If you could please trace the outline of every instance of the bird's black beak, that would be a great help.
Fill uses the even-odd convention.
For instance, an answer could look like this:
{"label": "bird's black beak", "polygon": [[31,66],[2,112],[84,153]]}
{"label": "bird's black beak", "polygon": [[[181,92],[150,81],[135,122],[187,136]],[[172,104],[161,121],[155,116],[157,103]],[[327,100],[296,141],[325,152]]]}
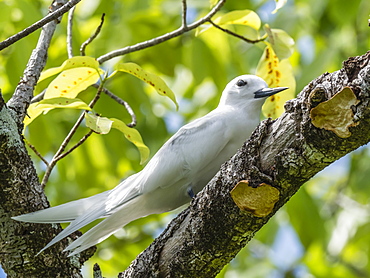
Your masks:
{"label": "bird's black beak", "polygon": [[288,89],[288,87],[278,87],[274,88],[263,88],[254,92],[254,98],[262,98],[270,96],[280,92],[284,90]]}

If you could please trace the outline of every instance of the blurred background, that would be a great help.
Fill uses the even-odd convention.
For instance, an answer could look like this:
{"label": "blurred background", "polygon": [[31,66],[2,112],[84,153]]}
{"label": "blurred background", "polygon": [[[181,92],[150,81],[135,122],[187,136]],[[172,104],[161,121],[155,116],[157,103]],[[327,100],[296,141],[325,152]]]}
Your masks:
{"label": "blurred background", "polygon": [[[287,203],[217,277],[272,277],[370,277],[370,150],[365,146],[331,165],[302,187],[298,193]],[[115,59],[101,65],[105,70],[113,71],[116,63],[133,62],[163,78],[175,93],[180,106],[178,111],[169,99],[160,96],[150,87],[135,77],[120,73],[106,83],[106,87],[130,104],[138,119],[137,127],[152,155],[182,125],[205,114],[216,107],[222,90],[229,80],[241,74],[254,73],[264,48],[264,43],[249,44],[213,28],[197,36],[194,31],[156,46]],[[342,62],[349,57],[364,54],[370,48],[370,29],[368,22],[370,11],[370,0],[288,0],[286,5],[275,14],[270,13],[275,9],[275,0],[228,0],[220,12],[249,9],[256,11],[263,23],[286,31],[295,41],[295,52],[290,58],[296,79],[298,92],[312,80],[327,71],[332,72],[341,68]],[[93,32],[100,22],[101,14],[106,13],[106,21],[99,36],[87,49],[87,56],[98,57],[110,51],[150,39],[178,28],[181,24],[181,0],[86,0],[77,5],[73,28],[74,55],[78,55],[80,46]],[[56,205],[95,194],[113,188],[124,178],[142,169],[138,150],[119,132],[115,130],[106,135],[93,134],[82,146],[58,163],[46,187],[46,193],[51,204]],[[99,263],[105,277],[112,277],[123,271],[138,254],[146,248],[180,210],[166,214],[150,216],[133,222],[100,244],[96,253],[86,264],[84,271],[86,277],[91,277],[93,263]],[[36,119],[26,131],[25,137],[49,161],[81,112],[77,110],[56,109]],[[51,1],[42,0],[0,0],[0,39],[2,40],[32,24],[46,14]],[[0,86],[5,99],[9,99],[19,81],[28,59],[37,41],[40,30],[0,52]],[[59,66],[67,59],[66,44],[66,16],[64,16],[53,39],[46,68]],[[129,124],[131,118],[122,106],[103,95],[94,110],[103,116],[118,118]],[[188,0],[188,22],[192,22],[208,12],[210,8],[209,0]],[[43,162],[30,151],[41,179],[45,169]],[[88,89],[78,96],[86,102],[93,97],[95,89]],[[248,34],[248,27],[231,25],[230,29],[241,34]],[[75,143],[89,130],[82,126],[74,137]],[[50,80],[45,80],[36,89],[36,94],[45,88]]]}

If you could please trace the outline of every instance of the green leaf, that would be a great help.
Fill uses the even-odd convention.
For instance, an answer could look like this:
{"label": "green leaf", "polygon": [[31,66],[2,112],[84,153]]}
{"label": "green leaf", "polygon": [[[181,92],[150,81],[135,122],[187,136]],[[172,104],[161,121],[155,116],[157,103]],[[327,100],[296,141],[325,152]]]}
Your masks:
{"label": "green leaf", "polygon": [[137,147],[140,153],[141,159],[140,164],[143,164],[148,158],[150,153],[149,149],[144,143],[140,134],[136,129],[128,127],[125,123],[117,119],[113,118],[110,119],[113,121],[112,127],[119,130],[123,133],[124,133],[125,137]]}
{"label": "green leaf", "polygon": [[280,29],[271,29],[267,23],[264,27],[268,36],[269,41],[275,53],[281,61],[282,60],[288,58],[293,54],[294,50],[294,40],[284,31]]}
{"label": "green leaf", "polygon": [[153,87],[160,95],[169,97],[175,104],[177,109],[178,109],[178,104],[176,100],[175,94],[172,91],[162,79],[156,75],[148,72],[144,70],[138,65],[134,63],[125,63],[120,65],[119,65],[117,70],[110,75],[110,77],[112,76],[118,71],[126,72],[142,80]]}
{"label": "green leaf", "polygon": [[267,99],[262,109],[263,114],[267,117],[276,118],[280,116],[284,111],[284,105],[286,101],[293,98],[295,94],[295,90],[296,84],[294,76],[292,67],[288,59],[285,59],[280,61],[269,43],[266,43],[267,45],[257,67],[257,71],[256,75],[260,77],[265,80],[269,87],[273,88],[276,87],[287,87],[290,88],[278,94],[272,96]]}
{"label": "green leaf", "polygon": [[61,98],[57,98],[45,99],[41,101],[36,103],[32,103],[29,107],[27,111],[27,115],[24,120],[24,128],[25,128],[35,119],[39,116],[39,115],[48,113],[51,110],[55,108],[67,108],[78,109],[91,110],[91,109],[86,103],[81,100],[76,98],[74,99],[65,98],[59,97]]}
{"label": "green leaf", "polygon": [[261,21],[259,17],[254,11],[246,9],[247,10],[238,10],[232,11],[216,18],[213,22],[218,25],[236,24],[241,25],[246,25],[251,27],[256,30],[258,30],[259,29],[261,25]]}
{"label": "green leaf", "polygon": [[95,132],[101,134],[106,134],[110,132],[113,122],[113,121],[105,117],[98,116],[90,113],[85,113],[85,116],[86,126],[93,130]]}
{"label": "green leaf", "polygon": [[54,75],[66,70],[74,68],[85,67],[92,68],[98,71],[102,71],[99,68],[99,64],[96,60],[96,59],[91,57],[85,56],[76,56],[67,60],[59,67],[51,68],[41,73],[38,83]]}
{"label": "green leaf", "polygon": [[140,164],[142,164],[148,159],[150,151],[148,147],[144,144],[142,138],[140,134],[136,129],[127,127],[125,123],[118,119],[112,118],[108,118],[94,115],[90,113],[85,113],[86,126],[90,128],[94,131],[100,134],[106,134],[110,132],[111,128],[114,128],[122,132],[126,138],[136,146],[140,152],[141,160]]}

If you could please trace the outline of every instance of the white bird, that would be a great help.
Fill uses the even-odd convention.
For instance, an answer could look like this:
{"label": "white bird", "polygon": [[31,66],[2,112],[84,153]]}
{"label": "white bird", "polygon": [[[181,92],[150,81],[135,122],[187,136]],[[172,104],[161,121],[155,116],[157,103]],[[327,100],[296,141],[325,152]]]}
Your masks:
{"label": "white bird", "polygon": [[242,145],[249,137],[260,121],[260,114],[263,103],[267,97],[287,89],[287,87],[269,88],[264,80],[254,75],[242,75],[232,80],[223,91],[218,107],[206,115],[184,126],[165,143],[142,170],[124,180],[117,186],[111,190],[89,197],[46,209],[18,216],[12,219],[26,222],[43,223],[54,223],[71,222],[69,226],[60,233],[43,248],[41,252],[70,234],[99,218],[106,218],[68,246],[64,251],[72,251],[69,256],[76,254],[104,240],[122,227],[134,220],[148,215],[170,211],[186,203],[206,185],[217,172],[222,164],[235,154]]}

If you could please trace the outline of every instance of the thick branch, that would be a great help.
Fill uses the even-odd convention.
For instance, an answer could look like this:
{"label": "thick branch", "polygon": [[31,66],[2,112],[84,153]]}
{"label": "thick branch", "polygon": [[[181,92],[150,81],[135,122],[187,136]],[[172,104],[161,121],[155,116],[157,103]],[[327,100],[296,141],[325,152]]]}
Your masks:
{"label": "thick branch", "polygon": [[10,217],[22,214],[31,211],[43,209],[49,206],[39,182],[38,177],[30,157],[28,155],[21,136],[18,133],[18,128],[13,116],[0,96],[0,201],[0,245],[1,247],[0,258],[1,265],[9,278],[15,277],[19,278],[24,277],[82,277],[80,273],[80,269],[83,263],[89,257],[85,255],[77,260],[73,261],[69,258],[62,251],[66,244],[66,241],[36,257],[37,252],[53,237],[62,230],[59,225],[47,226],[38,224],[22,223],[10,219]]}
{"label": "thick branch", "polygon": [[[219,172],[211,181],[202,192],[198,194],[189,207],[170,223],[166,230],[142,253],[133,261],[131,266],[118,277],[214,277],[248,242],[254,235],[296,192],[303,184],[329,164],[370,141],[370,52],[362,56],[349,59],[341,70],[330,74],[324,74],[306,86],[296,99],[287,102],[285,113],[275,121],[269,120],[262,122],[251,137],[232,159],[224,164]],[[319,103],[331,98],[345,86],[351,87],[360,103],[354,108],[356,124],[350,128],[352,135],[347,138],[340,138],[331,131],[316,128],[311,124],[310,110]],[[257,186],[262,183],[266,183],[278,189],[280,194],[271,213],[264,217],[258,217],[252,212],[243,211],[237,207],[230,196],[230,192],[240,180],[247,180],[252,185]]]}
{"label": "thick branch", "polygon": [[[91,250],[77,259],[68,258],[61,252],[66,244],[67,240],[51,249],[36,257],[39,250],[54,236],[61,231],[60,225],[44,225],[25,223],[20,223],[10,219],[10,217],[37,210],[43,209],[49,206],[38,179],[37,173],[25,147],[21,133],[23,119],[33,94],[33,89],[46,62],[47,51],[57,23],[53,21],[44,26],[37,45],[31,56],[24,74],[11,99],[6,105],[0,94],[0,225],[1,229],[0,234],[0,262],[8,277],[81,277],[80,269],[82,265],[91,255]],[[57,6],[63,1],[54,1]]]}

